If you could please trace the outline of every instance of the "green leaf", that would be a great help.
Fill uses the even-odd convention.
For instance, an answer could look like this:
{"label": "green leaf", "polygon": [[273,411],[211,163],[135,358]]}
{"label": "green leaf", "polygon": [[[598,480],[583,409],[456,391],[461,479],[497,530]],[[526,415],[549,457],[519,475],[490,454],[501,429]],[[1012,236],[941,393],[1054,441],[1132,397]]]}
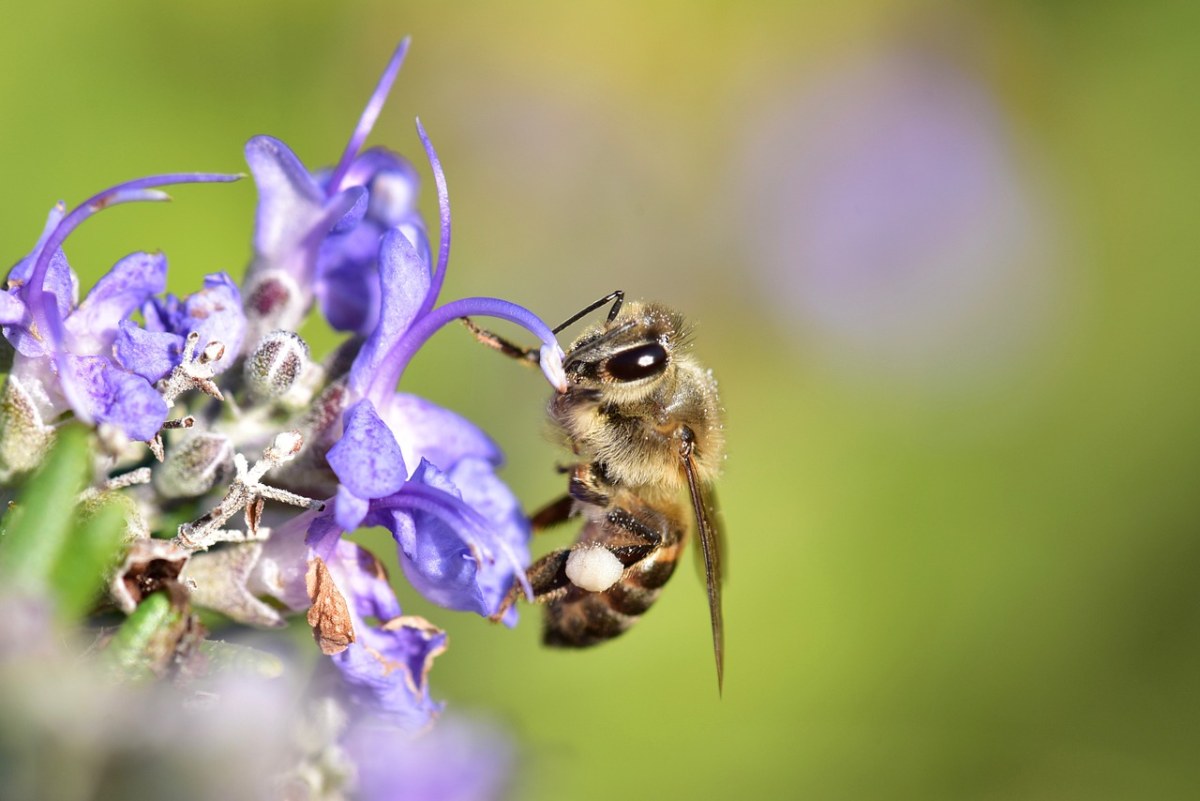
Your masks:
{"label": "green leaf", "polygon": [[159,591],[146,597],[120,627],[109,642],[105,650],[105,657],[112,669],[123,678],[152,678],[168,660],[177,646],[180,626],[183,621],[183,612],[172,604],[166,592]]}
{"label": "green leaf", "polygon": [[127,526],[128,500],[120,495],[106,499],[101,499],[98,506],[84,512],[68,547],[63,548],[51,574],[51,588],[55,597],[60,618],[69,621],[86,614],[105,583],[106,577],[119,560]]}
{"label": "green leaf", "polygon": [[215,672],[230,671],[240,673],[249,673],[265,678],[276,678],[282,675],[285,666],[278,656],[256,648],[217,640],[204,640],[199,647],[201,652],[208,658],[211,669]]}
{"label": "green leaf", "polygon": [[85,485],[90,465],[90,456],[87,431],[80,426],[68,426],[59,431],[56,444],[42,467],[36,472],[23,489],[15,507],[6,514],[0,541],[0,581],[15,590],[37,593],[45,592],[55,566],[73,534],[78,495]]}

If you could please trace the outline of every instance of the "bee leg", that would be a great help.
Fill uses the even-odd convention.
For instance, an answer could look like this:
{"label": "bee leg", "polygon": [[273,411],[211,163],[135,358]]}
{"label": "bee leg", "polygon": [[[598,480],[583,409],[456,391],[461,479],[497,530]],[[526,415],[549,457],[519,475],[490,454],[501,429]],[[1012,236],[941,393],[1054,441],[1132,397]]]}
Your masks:
{"label": "bee leg", "polygon": [[560,498],[548,504],[539,510],[530,517],[531,528],[536,533],[567,521],[571,515],[575,500],[569,495],[565,495]]}
{"label": "bee leg", "polygon": [[478,326],[470,318],[462,317],[462,322],[479,342],[498,351],[507,356],[532,366],[538,366],[541,352],[536,348],[522,348],[495,334]]}
{"label": "bee leg", "polygon": [[[547,554],[531,565],[527,572],[527,577],[533,591],[533,602],[544,603],[554,600],[566,593],[572,584],[566,573],[566,565],[571,549],[562,549]],[[493,622],[499,622],[508,610],[522,595],[521,585],[515,581],[495,613],[488,617]]]}
{"label": "bee leg", "polygon": [[568,494],[574,499],[583,503],[595,506],[603,507],[608,505],[610,484],[604,475],[602,469],[595,464],[579,464],[574,467],[568,486]]}
{"label": "bee leg", "polygon": [[632,566],[648,556],[663,544],[663,534],[641,520],[631,512],[618,507],[613,509],[607,514],[606,521],[611,528],[605,547],[626,567]]}

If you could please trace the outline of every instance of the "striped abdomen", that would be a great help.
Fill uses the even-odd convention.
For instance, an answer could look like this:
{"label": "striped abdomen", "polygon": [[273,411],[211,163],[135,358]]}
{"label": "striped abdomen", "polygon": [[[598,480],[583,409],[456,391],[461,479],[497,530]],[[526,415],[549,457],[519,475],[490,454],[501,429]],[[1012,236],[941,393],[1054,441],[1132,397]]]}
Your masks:
{"label": "striped abdomen", "polygon": [[[685,542],[684,531],[678,522],[663,514],[644,508],[637,517],[642,524],[654,520],[660,541],[655,545],[634,544],[630,533],[615,512],[586,524],[574,548],[602,546],[612,552],[626,567],[621,579],[607,590],[595,592],[571,585],[563,595],[547,603],[545,607],[543,640],[547,645],[563,647],[584,647],[612,639],[627,630],[654,602],[673,572]],[[571,551],[563,550],[560,557],[564,564]]]}

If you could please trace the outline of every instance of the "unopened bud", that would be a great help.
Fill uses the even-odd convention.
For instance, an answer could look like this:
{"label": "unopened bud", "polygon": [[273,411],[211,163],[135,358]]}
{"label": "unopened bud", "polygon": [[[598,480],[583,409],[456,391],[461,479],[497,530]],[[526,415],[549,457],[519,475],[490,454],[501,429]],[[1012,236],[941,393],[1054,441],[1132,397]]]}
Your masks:
{"label": "unopened bud", "polygon": [[38,409],[39,405],[50,405],[42,393],[37,393],[41,385],[31,384],[28,389],[16,376],[10,376],[0,392],[0,481],[7,482],[15,476],[32,469],[40,464],[54,439],[54,429],[44,424]]}
{"label": "unopened bud", "polygon": [[224,355],[225,351],[225,345],[219,341],[210,341],[205,347],[200,358],[200,363],[208,363],[220,361]]}
{"label": "unopened bud", "polygon": [[271,445],[264,453],[264,457],[281,463],[287,461],[299,451],[303,445],[303,438],[299,431],[287,431],[279,434],[275,437]]}
{"label": "unopened bud", "polygon": [[247,387],[256,398],[264,400],[280,398],[291,389],[309,364],[309,349],[304,340],[292,331],[276,330],[263,337],[245,363],[244,374]]}
{"label": "unopened bud", "polygon": [[168,453],[164,462],[155,470],[154,486],[162,496],[173,498],[196,497],[205,494],[219,481],[223,481],[232,471],[233,446],[225,436],[208,432],[191,435]]}
{"label": "unopened bud", "polygon": [[312,290],[305,291],[289,273],[281,269],[265,267],[259,262],[251,266],[243,296],[243,306],[247,324],[246,342],[254,342],[274,329],[299,327],[312,301]]}

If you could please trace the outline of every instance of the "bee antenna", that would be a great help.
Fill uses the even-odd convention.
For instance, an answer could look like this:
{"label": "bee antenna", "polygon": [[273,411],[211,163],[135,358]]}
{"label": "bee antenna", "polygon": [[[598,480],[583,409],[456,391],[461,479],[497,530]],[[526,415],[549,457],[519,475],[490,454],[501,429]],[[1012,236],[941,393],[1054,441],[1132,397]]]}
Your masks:
{"label": "bee antenna", "polygon": [[612,301],[613,305],[609,312],[607,321],[612,322],[616,317],[622,305],[624,297],[624,290],[616,290],[589,305],[552,330],[552,333],[557,334],[586,315]]}

